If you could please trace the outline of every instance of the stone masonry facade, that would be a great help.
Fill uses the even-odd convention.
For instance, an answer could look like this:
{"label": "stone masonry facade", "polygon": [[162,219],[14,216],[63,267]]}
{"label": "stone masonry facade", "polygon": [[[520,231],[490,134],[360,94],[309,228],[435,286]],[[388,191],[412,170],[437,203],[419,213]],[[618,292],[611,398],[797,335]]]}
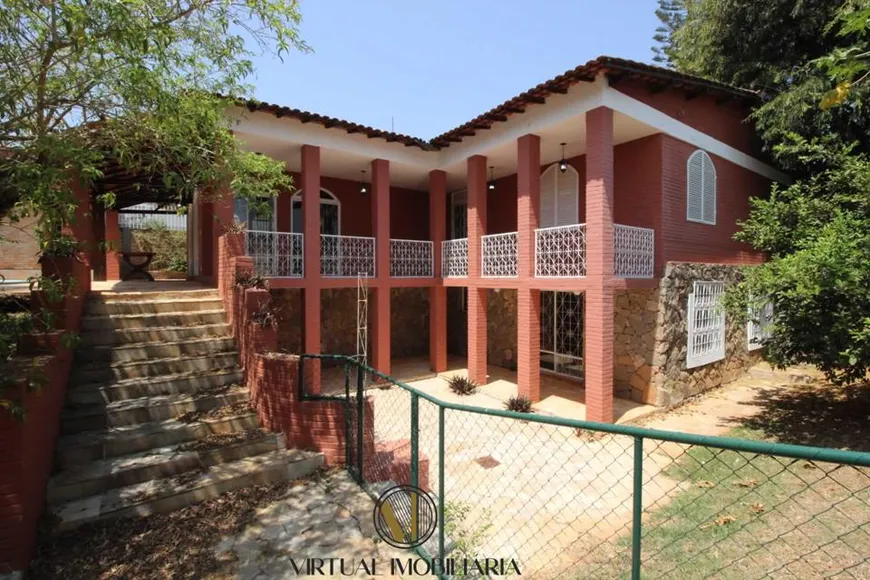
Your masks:
{"label": "stone masonry facade", "polygon": [[[513,288],[487,291],[487,364],[503,367],[512,370],[517,370],[517,323],[518,293]],[[467,333],[466,320],[467,314],[462,308],[462,288],[449,288],[447,295],[447,342],[449,355],[467,357]]]}

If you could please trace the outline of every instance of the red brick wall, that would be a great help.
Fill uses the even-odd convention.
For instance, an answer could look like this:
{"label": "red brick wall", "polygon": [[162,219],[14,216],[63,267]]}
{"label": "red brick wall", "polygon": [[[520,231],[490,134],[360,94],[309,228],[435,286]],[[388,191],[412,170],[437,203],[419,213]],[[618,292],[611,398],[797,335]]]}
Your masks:
{"label": "red brick wall", "polygon": [[732,239],[738,228],[736,221],[746,219],[749,214],[749,198],[766,196],[770,187],[770,181],[759,175],[714,155],[710,155],[715,166],[717,177],[717,213],[716,226],[686,221],[686,165],[688,158],[697,148],[690,144],[662,134],[662,206],[661,227],[656,228],[657,243],[661,244],[663,261],[678,261],[733,264],[748,264],[761,263],[764,255]]}
{"label": "red brick wall", "polygon": [[[36,529],[44,504],[46,487],[53,463],[55,441],[59,433],[60,416],[72,360],[72,353],[61,346],[59,332],[35,335],[21,345],[38,346],[38,352],[52,353],[39,361],[44,383],[40,390],[28,392],[23,381],[15,388],[5,391],[4,396],[16,401],[26,409],[26,417],[22,423],[14,419],[4,410],[0,410],[0,574],[15,570],[25,569],[35,549]],[[66,298],[59,310],[62,314],[56,326],[73,333],[78,331],[87,292],[90,286],[90,270],[85,264],[68,258],[68,268],[60,267],[56,269],[71,271],[77,290],[75,294]],[[41,298],[34,296],[34,304],[41,304]]]}
{"label": "red brick wall", "polygon": [[758,155],[759,151],[758,143],[752,125],[744,122],[750,112],[735,100],[717,104],[715,96],[701,95],[688,100],[683,92],[674,90],[665,90],[654,94],[649,91],[648,85],[631,81],[624,81],[614,86],[615,89],[658,110],[749,155]]}
{"label": "red brick wall", "polygon": [[[372,236],[371,191],[371,176],[368,172],[366,176],[369,193],[365,196],[360,193],[360,182],[324,176],[321,177],[321,186],[335,195],[340,202],[341,224],[341,234],[355,236]],[[428,240],[428,195],[424,192],[395,187],[390,187],[391,204],[391,238]],[[290,173],[295,185],[301,184],[301,177],[296,173]]]}

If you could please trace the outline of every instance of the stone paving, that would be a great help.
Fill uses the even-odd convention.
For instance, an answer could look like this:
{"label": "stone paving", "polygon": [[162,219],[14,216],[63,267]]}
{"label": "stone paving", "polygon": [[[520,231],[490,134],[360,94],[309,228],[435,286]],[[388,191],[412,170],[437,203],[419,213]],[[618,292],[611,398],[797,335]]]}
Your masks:
{"label": "stone paving", "polygon": [[[289,490],[283,499],[262,509],[256,514],[254,522],[239,535],[223,539],[215,548],[216,557],[226,565],[220,578],[246,580],[260,580],[290,578],[309,575],[325,578],[349,577],[351,570],[357,570],[353,577],[362,578],[372,577],[365,570],[374,571],[378,578],[396,578],[389,573],[389,559],[395,557],[409,557],[376,540],[377,536],[372,521],[374,501],[342,470],[311,480]],[[323,574],[307,570],[308,558],[336,559],[332,574],[327,563],[322,567]],[[346,575],[342,575],[338,558],[344,559]],[[370,570],[373,558],[377,561],[375,570]],[[300,567],[298,574],[293,565]]]}

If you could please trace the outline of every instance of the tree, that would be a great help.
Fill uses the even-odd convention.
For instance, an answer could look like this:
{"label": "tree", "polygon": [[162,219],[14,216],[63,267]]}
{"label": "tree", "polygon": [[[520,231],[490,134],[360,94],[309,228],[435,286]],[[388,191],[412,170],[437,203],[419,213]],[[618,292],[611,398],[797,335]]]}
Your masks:
{"label": "tree", "polygon": [[[88,188],[99,176],[107,159],[113,159],[132,174],[158,180],[157,185],[177,192],[178,202],[189,203],[195,191],[204,192],[231,179],[235,195],[253,199],[270,195],[289,182],[280,163],[239,149],[224,113],[226,104],[217,94],[245,95],[250,88],[243,83],[252,70],[253,51],[272,51],[280,56],[293,48],[306,48],[295,31],[300,19],[296,0],[124,0],[7,0],[0,17],[0,145],[6,154],[0,157],[3,198],[14,201],[9,216],[37,215],[37,234],[44,245],[57,235],[57,227],[70,222],[75,206],[70,182],[72,178]],[[101,201],[113,206],[114,197],[108,193]]]}
{"label": "tree", "polygon": [[727,298],[733,314],[746,317],[748,308],[770,300],[774,308],[773,336],[765,347],[770,360],[779,365],[811,362],[836,382],[849,382],[865,378],[870,367],[870,112],[870,90],[865,79],[870,66],[870,1],[800,1],[702,0],[687,5],[683,24],[669,35],[671,63],[679,70],[762,91],[764,100],[751,117],[771,158],[795,179],[788,185],[773,185],[769,198],[752,200],[750,214],[736,237],[769,255],[765,265],[746,269],[744,280]]}
{"label": "tree", "polygon": [[659,0],[659,8],[654,12],[662,24],[657,28],[653,39],[659,45],[651,47],[654,54],[653,60],[666,66],[673,66],[675,46],[673,39],[675,34],[684,24],[686,12],[686,0]]}
{"label": "tree", "polygon": [[[72,253],[75,241],[60,232],[73,221],[77,203],[73,189],[77,184],[89,189],[101,176],[108,161],[137,177],[143,192],[155,187],[174,192],[176,203],[190,204],[195,194],[212,195],[229,185],[235,195],[250,200],[260,210],[269,206],[261,200],[292,184],[281,162],[239,149],[225,112],[228,102],[220,94],[245,97],[251,88],[244,82],[252,70],[251,56],[265,51],[282,56],[292,49],[308,50],[296,32],[301,17],[295,0],[4,0],[0,20],[0,217],[13,220],[36,215],[35,233],[43,253]],[[15,335],[25,326],[4,318],[0,323],[0,366],[15,354]],[[98,201],[109,208],[117,201],[112,191],[104,191]],[[10,406],[0,395],[0,407]],[[45,288],[52,282],[40,279]]]}

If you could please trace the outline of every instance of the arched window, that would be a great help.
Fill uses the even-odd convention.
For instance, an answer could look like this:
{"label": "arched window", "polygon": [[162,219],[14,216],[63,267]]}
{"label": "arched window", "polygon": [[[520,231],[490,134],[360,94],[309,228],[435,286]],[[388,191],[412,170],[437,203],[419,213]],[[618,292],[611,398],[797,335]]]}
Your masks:
{"label": "arched window", "polygon": [[[336,235],[340,235],[340,203],[337,197],[331,192],[321,187],[320,194],[320,210],[321,234]],[[295,192],[291,199],[291,232],[303,233],[302,190]]]}
{"label": "arched window", "polygon": [[237,223],[245,223],[248,230],[253,231],[274,231],[276,222],[275,210],[276,206],[276,199],[273,197],[268,200],[271,205],[271,211],[266,215],[259,215],[252,206],[249,208],[248,200],[243,198],[235,197],[233,201],[234,207],[234,221]]}
{"label": "arched window", "polygon": [[705,151],[697,150],[687,160],[687,221],[716,225],[716,199],[717,195],[716,172],[712,159]]}
{"label": "arched window", "polygon": [[559,170],[558,164],[553,164],[542,173],[540,179],[540,228],[569,225],[578,223],[579,205],[579,174],[572,166],[568,165],[568,169],[564,173]]}

